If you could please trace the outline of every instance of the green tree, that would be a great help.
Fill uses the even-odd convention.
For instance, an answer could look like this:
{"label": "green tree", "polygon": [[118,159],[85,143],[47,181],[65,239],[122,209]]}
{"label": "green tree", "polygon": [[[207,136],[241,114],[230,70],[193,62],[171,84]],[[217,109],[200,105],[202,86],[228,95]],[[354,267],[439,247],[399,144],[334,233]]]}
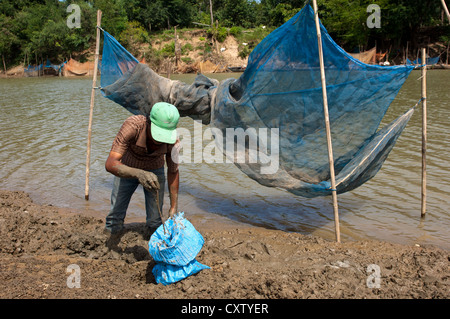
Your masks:
{"label": "green tree", "polygon": [[126,29],[128,20],[127,13],[125,9],[126,5],[126,0],[94,0],[93,2],[94,8],[102,11],[102,28],[113,36],[117,38],[119,37],[120,33]]}
{"label": "green tree", "polygon": [[13,51],[14,46],[18,44],[19,40],[15,34],[11,32],[12,26],[12,19],[0,13],[0,54],[2,59],[3,67],[6,73],[7,60],[11,55]]}
{"label": "green tree", "polygon": [[355,0],[333,0],[329,1],[321,0],[319,3],[320,7],[319,15],[323,23],[332,37],[339,40],[341,46],[343,46],[348,50],[361,46],[365,46],[369,38],[370,30],[365,23],[369,15],[366,10],[368,5],[365,1]]}
{"label": "green tree", "polygon": [[281,25],[286,22],[292,17],[300,10],[291,6],[293,5],[283,3],[279,3],[274,9],[270,10],[270,21],[272,25],[280,26]]}
{"label": "green tree", "polygon": [[180,28],[189,27],[193,16],[196,16],[196,1],[170,0],[157,0],[153,1],[139,0],[131,0],[126,9],[129,19],[137,21],[148,31],[154,31],[166,29],[169,29],[174,26],[179,26]]}
{"label": "green tree", "polygon": [[404,43],[410,41],[416,44],[418,32],[421,27],[433,25],[434,17],[439,17],[442,8],[440,2],[441,1],[425,0],[386,0],[384,1],[379,1],[381,9],[381,27],[376,34],[381,38],[393,40],[398,43],[401,41]]}
{"label": "green tree", "polygon": [[[131,51],[136,52],[142,42],[146,42],[147,32],[170,29],[177,25],[179,29],[192,26],[192,21],[210,24],[210,0],[24,0],[0,0],[0,54],[4,56],[5,64],[10,65],[22,62],[26,56],[31,63],[49,58],[58,62],[72,54],[85,51],[95,43],[96,9],[102,10],[102,27],[116,38]],[[378,47],[389,47],[398,48],[405,45],[408,40],[411,47],[418,48],[423,27],[434,27],[433,35],[437,31],[436,39],[446,39],[446,26],[435,27],[440,24],[441,10],[440,1],[434,0],[318,0],[320,18],[332,37],[348,51],[356,47],[371,48],[376,42]],[[213,30],[216,39],[222,39],[228,31],[224,27],[242,27],[255,29],[252,35],[254,39],[240,40],[252,44],[257,44],[255,33],[262,28],[254,28],[265,25],[267,30],[278,27],[303,8],[306,0],[212,0],[214,20],[219,20],[220,27]],[[81,28],[68,29],[66,22],[69,15],[66,10],[71,3],[81,6]],[[366,12],[368,4],[378,4],[381,9],[381,28],[368,28],[366,21],[370,13]],[[244,33],[239,37],[244,38]]]}
{"label": "green tree", "polygon": [[138,21],[127,22],[127,28],[120,34],[119,41],[130,53],[137,57],[138,57],[140,53],[139,50],[142,43],[148,42],[149,36],[147,32]]}
{"label": "green tree", "polygon": [[[348,49],[352,49],[356,46],[374,46],[376,41],[378,45],[385,43],[396,46],[404,45],[406,41],[410,41],[414,43],[417,39],[419,29],[424,26],[431,25],[434,20],[433,17],[439,17],[441,8],[439,1],[427,0],[319,0],[319,14],[323,23],[329,32],[340,44]],[[381,28],[369,28],[366,23],[370,13],[366,12],[369,4],[377,4],[380,8],[381,24]]]}
{"label": "green tree", "polygon": [[217,10],[217,17],[221,24],[229,27],[236,26],[242,26],[247,28],[251,26],[254,19],[252,16],[251,8],[250,4],[248,0],[224,0],[221,8]]}
{"label": "green tree", "polygon": [[[51,55],[51,50],[55,47],[52,45],[44,44],[45,37],[53,37],[53,35],[47,33],[51,27],[49,20],[54,21],[62,21],[62,12],[59,7],[59,4],[49,1],[49,4],[36,3],[18,8],[14,16],[14,24],[11,30],[19,39],[20,47],[16,55],[11,57],[12,60],[17,63],[18,61],[23,59],[26,55],[31,62],[40,62],[42,58]],[[41,31],[46,27],[46,34],[41,36]]]}

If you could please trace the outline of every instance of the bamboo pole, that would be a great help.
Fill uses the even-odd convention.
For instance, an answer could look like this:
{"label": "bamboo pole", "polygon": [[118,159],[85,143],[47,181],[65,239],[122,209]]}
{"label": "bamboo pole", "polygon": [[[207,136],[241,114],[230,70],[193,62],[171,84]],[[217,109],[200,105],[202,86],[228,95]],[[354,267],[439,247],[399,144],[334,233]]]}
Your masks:
{"label": "bamboo pole", "polygon": [[[427,139],[427,103],[426,96],[427,98],[426,87],[426,77],[427,67],[425,62],[422,69],[422,81],[421,85],[422,97],[422,154],[422,174],[421,197],[421,218],[425,217],[426,211],[426,201],[427,197],[426,180],[426,161]],[[422,47],[422,64],[426,59],[426,49]]]}
{"label": "bamboo pole", "polygon": [[211,22],[211,26],[212,28],[214,24],[213,15],[212,0],[210,0],[210,14]]}
{"label": "bamboo pole", "polygon": [[313,0],[314,11],[315,15],[315,21],[317,34],[319,54],[320,69],[321,77],[322,88],[323,102],[325,123],[326,131],[330,172],[331,185],[333,206],[334,213],[336,241],[340,244],[340,230],[338,208],[337,195],[335,179],[334,163],[332,146],[330,125],[329,120],[328,106],[327,97],[326,82],[323,57],[322,44],[321,34],[318,13],[318,9],[316,0]]}
{"label": "bamboo pole", "polygon": [[167,68],[167,78],[170,79],[171,75],[171,68],[172,68],[170,60],[167,60],[166,64]]}
{"label": "bamboo pole", "polygon": [[446,63],[448,65],[449,51],[450,41],[449,41],[447,46],[447,50]]}
{"label": "bamboo pole", "polygon": [[174,27],[174,42],[175,60],[175,66],[178,67],[179,62],[181,53],[180,44],[178,43],[177,26],[179,25],[175,26]]}
{"label": "bamboo pole", "polygon": [[409,47],[408,49],[409,40],[408,42],[407,40],[406,51],[406,55],[405,64],[407,64],[408,54]]}
{"label": "bamboo pole", "polygon": [[94,69],[93,82],[91,92],[90,111],[88,129],[87,147],[86,158],[86,168],[85,191],[85,199],[89,201],[89,184],[90,162],[91,140],[92,128],[93,112],[95,96],[96,85],[98,69],[99,52],[100,42],[100,35],[101,19],[102,13],[99,9],[97,12],[97,26],[95,59]]}
{"label": "bamboo pole", "polygon": [[7,77],[7,70],[4,56],[2,53],[3,66],[4,66],[5,77]]}
{"label": "bamboo pole", "polygon": [[450,13],[448,9],[444,0],[441,0],[442,4],[443,7],[449,21],[450,24]]}

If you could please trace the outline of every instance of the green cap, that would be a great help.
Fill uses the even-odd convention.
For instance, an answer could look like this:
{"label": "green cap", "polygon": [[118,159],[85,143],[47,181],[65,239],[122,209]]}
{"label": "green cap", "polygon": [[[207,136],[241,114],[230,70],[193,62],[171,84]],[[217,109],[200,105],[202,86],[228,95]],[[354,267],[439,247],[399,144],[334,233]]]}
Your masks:
{"label": "green cap", "polygon": [[173,144],[176,142],[177,136],[176,127],[178,123],[180,115],[177,109],[174,105],[164,102],[159,102],[154,104],[152,108],[150,113],[151,129],[151,133],[154,140],[164,143]]}

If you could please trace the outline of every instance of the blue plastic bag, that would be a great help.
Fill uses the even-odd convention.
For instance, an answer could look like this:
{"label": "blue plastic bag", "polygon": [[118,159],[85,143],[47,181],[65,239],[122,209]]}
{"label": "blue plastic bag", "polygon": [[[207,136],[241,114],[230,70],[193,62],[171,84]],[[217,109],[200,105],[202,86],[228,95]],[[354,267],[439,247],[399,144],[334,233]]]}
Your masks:
{"label": "blue plastic bag", "polygon": [[154,232],[149,241],[149,250],[150,254],[157,263],[152,270],[153,274],[157,283],[161,283],[167,285],[179,281],[204,269],[211,268],[198,262],[195,258],[200,251],[204,243],[203,237],[184,216],[184,212],[180,212],[169,219]]}
{"label": "blue plastic bag", "polygon": [[164,225],[166,230],[165,234],[163,224],[158,228],[151,237],[149,243],[149,251],[151,255],[156,262],[163,262],[171,265],[182,266],[189,264],[197,255],[200,251],[204,243],[204,240],[202,236],[184,216],[184,212],[180,212],[173,217],[167,220]]}
{"label": "blue plastic bag", "polygon": [[210,269],[210,267],[202,264],[194,259],[188,264],[184,266],[176,266],[168,264],[162,263],[157,263],[153,268],[152,272],[155,278],[156,282],[164,285],[168,285],[176,282],[186,278],[191,275],[195,274],[204,269]]}

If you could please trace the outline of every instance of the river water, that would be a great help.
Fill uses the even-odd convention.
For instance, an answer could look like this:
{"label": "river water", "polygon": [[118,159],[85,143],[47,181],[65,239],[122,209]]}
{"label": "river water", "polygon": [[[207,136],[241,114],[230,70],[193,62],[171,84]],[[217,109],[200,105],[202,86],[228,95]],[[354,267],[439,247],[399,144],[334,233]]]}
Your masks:
{"label": "river water", "polygon": [[[124,120],[131,114],[120,106],[110,101],[97,92],[93,118],[89,202],[84,199],[87,132],[92,78],[36,78],[0,79],[0,189],[27,191],[37,203],[69,208],[75,211],[87,209],[97,211],[103,217],[108,212],[113,176],[105,171],[104,164],[114,138]],[[450,156],[450,72],[445,70],[430,70],[427,77],[428,91],[427,213],[424,219],[420,218],[421,200],[421,108],[418,108],[379,173],[371,180],[355,190],[338,196],[341,234],[342,241],[372,239],[407,244],[430,244],[450,250],[450,177],[448,160]],[[180,168],[181,176],[179,207],[188,216],[198,215],[207,222],[227,219],[264,227],[320,236],[333,240],[335,236],[332,204],[330,197],[309,199],[299,197],[279,189],[262,186],[245,175],[234,164],[206,163],[183,163]],[[386,115],[382,123],[388,123],[420,100],[420,71],[413,71]],[[145,216],[143,193],[137,189],[128,212],[130,216]],[[182,117],[179,126],[193,131],[194,120]],[[172,78],[191,83],[196,75],[173,75]],[[239,76],[239,74],[213,74],[208,76],[220,79]],[[168,208],[168,195],[164,206]]]}

